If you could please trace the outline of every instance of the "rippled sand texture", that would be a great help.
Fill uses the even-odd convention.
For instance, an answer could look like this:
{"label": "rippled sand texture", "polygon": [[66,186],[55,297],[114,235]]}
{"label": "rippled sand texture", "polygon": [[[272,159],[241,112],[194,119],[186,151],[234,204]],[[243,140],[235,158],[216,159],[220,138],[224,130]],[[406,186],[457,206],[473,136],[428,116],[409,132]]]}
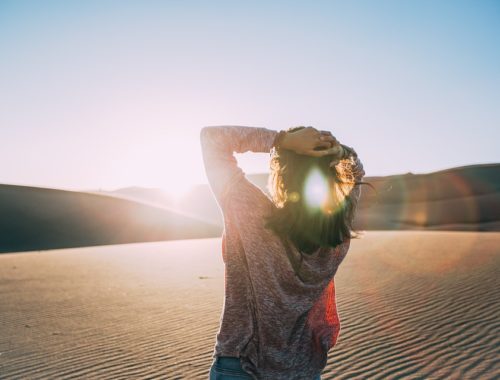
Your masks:
{"label": "rippled sand texture", "polygon": [[[60,379],[77,378],[102,379],[207,379],[223,300],[223,265],[220,255],[220,239],[196,240],[120,245],[0,255],[0,379]],[[331,352],[322,379],[493,379],[500,371],[500,233],[397,231],[368,231],[362,240],[353,241],[351,250],[336,275],[337,299],[342,328],[336,347]]]}

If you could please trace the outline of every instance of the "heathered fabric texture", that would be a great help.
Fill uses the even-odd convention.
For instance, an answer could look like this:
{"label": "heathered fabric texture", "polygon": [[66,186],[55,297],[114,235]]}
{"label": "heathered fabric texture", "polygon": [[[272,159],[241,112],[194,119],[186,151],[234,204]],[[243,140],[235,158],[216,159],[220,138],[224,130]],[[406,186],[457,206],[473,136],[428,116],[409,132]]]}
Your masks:
{"label": "heathered fabric texture", "polygon": [[[277,131],[261,128],[234,126],[204,127],[200,134],[203,158],[207,177],[213,193],[223,214],[222,256],[225,266],[225,294],[223,310],[212,357],[223,356],[239,357],[243,368],[255,379],[272,380],[309,380],[320,374],[326,365],[328,351],[335,345],[340,331],[340,322],[336,306],[334,275],[349,249],[349,240],[334,249],[322,247],[310,255],[304,255],[301,271],[311,276],[307,283],[300,280],[295,274],[286,254],[285,247],[278,236],[264,226],[265,218],[275,206],[266,194],[246,179],[233,154],[247,152],[270,152]],[[363,167],[356,154],[357,182],[364,174]],[[360,197],[360,186],[355,186],[350,195]],[[290,243],[290,248],[296,257],[300,259],[300,252]]]}

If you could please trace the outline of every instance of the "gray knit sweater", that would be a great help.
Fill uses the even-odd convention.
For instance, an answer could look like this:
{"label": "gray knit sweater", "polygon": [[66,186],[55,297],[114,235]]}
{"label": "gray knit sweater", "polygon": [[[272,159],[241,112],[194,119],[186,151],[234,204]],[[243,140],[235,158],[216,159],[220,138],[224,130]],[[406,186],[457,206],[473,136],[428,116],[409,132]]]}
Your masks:
{"label": "gray knit sweater", "polygon": [[[224,218],[224,229],[222,237],[222,256],[225,266],[225,299],[213,355],[239,357],[243,368],[255,379],[272,380],[304,380],[311,379],[320,374],[326,365],[328,351],[335,345],[340,331],[340,321],[336,306],[334,275],[349,249],[350,241],[346,241],[336,248],[321,248],[312,254],[304,256],[301,270],[307,273],[308,283],[304,282],[296,276],[280,239],[274,232],[264,227],[265,218],[275,206],[265,193],[246,179],[233,154],[247,152],[270,152],[277,131],[261,128],[234,126],[204,127],[200,134],[203,157],[207,178]],[[365,175],[360,159],[355,155],[357,182]],[[350,196],[360,197],[360,186],[354,186]],[[301,253],[292,244],[288,245],[298,259]]]}

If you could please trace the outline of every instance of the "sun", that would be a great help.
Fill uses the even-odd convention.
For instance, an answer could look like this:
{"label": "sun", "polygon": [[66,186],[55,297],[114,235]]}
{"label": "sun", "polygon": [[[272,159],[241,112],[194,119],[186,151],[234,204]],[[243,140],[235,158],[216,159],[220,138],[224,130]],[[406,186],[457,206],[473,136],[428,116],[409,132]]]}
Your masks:
{"label": "sun", "polygon": [[180,180],[173,180],[162,186],[162,190],[170,197],[176,202],[180,202],[184,197],[188,195],[189,191],[193,188],[194,185],[188,182]]}

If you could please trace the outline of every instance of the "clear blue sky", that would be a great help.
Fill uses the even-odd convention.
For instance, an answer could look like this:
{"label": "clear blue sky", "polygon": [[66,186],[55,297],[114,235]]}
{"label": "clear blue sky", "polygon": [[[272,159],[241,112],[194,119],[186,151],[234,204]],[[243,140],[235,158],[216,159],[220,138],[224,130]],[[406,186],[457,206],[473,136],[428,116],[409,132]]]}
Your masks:
{"label": "clear blue sky", "polygon": [[[468,164],[500,162],[500,1],[240,1],[0,1],[0,182],[72,189],[111,189],[132,185],[165,188],[206,181],[199,149],[199,129],[205,125],[236,124],[281,129],[296,125],[308,125],[331,130],[339,140],[357,149],[368,176],[411,172],[422,173]],[[248,172],[265,172],[268,168],[268,154],[238,155],[241,167]]]}

